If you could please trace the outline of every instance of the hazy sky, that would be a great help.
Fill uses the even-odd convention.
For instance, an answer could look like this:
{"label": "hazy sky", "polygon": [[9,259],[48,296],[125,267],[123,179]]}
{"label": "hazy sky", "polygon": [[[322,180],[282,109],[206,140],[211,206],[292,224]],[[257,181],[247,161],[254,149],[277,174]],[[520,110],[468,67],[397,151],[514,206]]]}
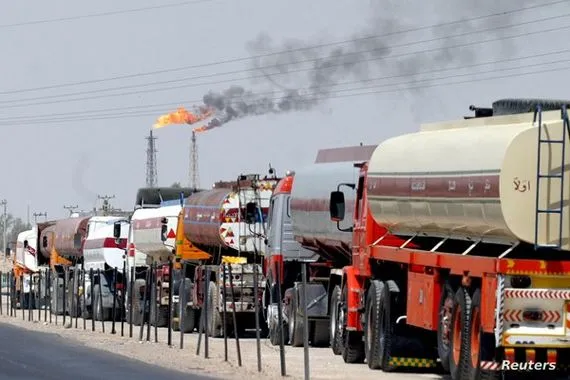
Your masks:
{"label": "hazy sky", "polygon": [[[489,106],[493,100],[505,97],[537,97],[570,98],[565,85],[569,53],[565,52],[570,21],[565,15],[568,2],[497,17],[405,33],[395,33],[428,25],[476,17],[554,1],[459,1],[445,0],[423,1],[287,0],[222,0],[96,17],[73,17],[173,3],[168,1],[134,0],[88,2],[56,0],[0,1],[0,114],[2,171],[0,197],[8,199],[8,211],[25,218],[28,203],[32,212],[47,212],[50,219],[67,215],[62,205],[76,204],[86,210],[94,206],[97,195],[115,195],[114,206],[132,210],[137,189],[145,184],[146,136],[157,117],[182,105],[188,109],[210,90],[220,92],[234,84],[262,93],[289,88],[310,88],[322,98],[332,96],[309,111],[241,118],[198,136],[200,185],[207,188],[217,180],[232,180],[242,172],[266,172],[269,162],[280,172],[313,162],[318,149],[359,143],[376,144],[389,137],[418,130],[418,123],[459,118],[469,114],[468,105]],[[156,130],[158,154],[158,182],[165,186],[177,181],[187,184],[191,126],[178,125]],[[349,40],[356,35],[371,35],[375,38],[265,58],[257,63],[266,69],[251,72],[252,60],[140,76],[131,75],[249,57],[258,54]],[[314,70],[314,60],[332,55],[333,68]],[[267,67],[277,63],[290,74],[273,75],[278,69]],[[105,80],[126,74],[132,77],[120,80]],[[62,83],[93,82],[61,87]],[[60,21],[31,23],[54,18]],[[257,76],[256,82],[243,78]],[[21,91],[40,87],[44,90]]]}

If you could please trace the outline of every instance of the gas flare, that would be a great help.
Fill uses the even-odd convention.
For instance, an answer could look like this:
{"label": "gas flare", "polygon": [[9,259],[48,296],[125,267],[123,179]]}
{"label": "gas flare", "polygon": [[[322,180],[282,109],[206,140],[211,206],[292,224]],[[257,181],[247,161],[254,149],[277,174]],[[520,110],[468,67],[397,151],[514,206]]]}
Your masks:
{"label": "gas flare", "polygon": [[184,107],[179,107],[177,111],[166,114],[159,117],[156,123],[152,126],[155,128],[160,128],[164,127],[168,125],[177,124],[194,124],[204,120],[213,115],[213,109],[206,107],[199,107],[197,112],[191,112],[187,111]]}

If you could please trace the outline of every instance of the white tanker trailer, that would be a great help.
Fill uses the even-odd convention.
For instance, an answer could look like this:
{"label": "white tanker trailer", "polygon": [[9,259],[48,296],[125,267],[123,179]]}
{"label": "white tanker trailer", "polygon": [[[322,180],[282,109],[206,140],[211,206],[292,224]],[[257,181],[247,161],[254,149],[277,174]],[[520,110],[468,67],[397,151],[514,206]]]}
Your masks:
{"label": "white tanker trailer", "polygon": [[[570,250],[570,229],[560,224],[568,218],[568,203],[561,204],[562,200],[570,198],[570,179],[566,171],[561,182],[561,168],[570,168],[570,155],[563,156],[564,144],[555,142],[569,138],[558,111],[542,112],[542,128],[533,125],[533,113],[492,117],[492,125],[487,125],[489,119],[483,118],[457,122],[430,124],[424,126],[421,132],[399,136],[381,143],[372,156],[369,164],[367,189],[372,213],[376,222],[387,227],[393,234],[428,236],[506,244],[513,244],[518,241]],[[542,176],[537,190],[537,164],[538,134],[540,129],[544,140],[542,144],[539,172]]]}

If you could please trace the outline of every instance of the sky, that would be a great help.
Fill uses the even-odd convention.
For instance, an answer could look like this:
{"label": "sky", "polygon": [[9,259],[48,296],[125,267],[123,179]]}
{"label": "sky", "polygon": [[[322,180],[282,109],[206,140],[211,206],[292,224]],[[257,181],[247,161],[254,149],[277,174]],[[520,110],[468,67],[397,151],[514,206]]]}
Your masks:
{"label": "sky", "polygon": [[[300,99],[288,112],[261,112],[259,107],[197,137],[200,187],[209,189],[216,180],[234,180],[241,172],[266,174],[270,163],[280,174],[314,162],[318,149],[362,144],[378,144],[391,137],[419,130],[419,123],[458,119],[470,114],[469,105],[489,107],[494,100],[515,97],[570,98],[563,80],[568,76],[566,43],[570,22],[566,1],[543,0],[531,1],[451,0],[415,1],[293,0],[283,1],[251,0],[219,0],[198,2],[135,0],[84,2],[65,0],[39,0],[15,1],[1,0],[0,19],[0,158],[2,162],[0,197],[7,200],[9,213],[26,219],[28,207],[31,214],[47,212],[49,220],[67,216],[64,205],[77,205],[85,211],[96,205],[98,195],[114,196],[112,206],[128,210],[133,208],[137,189],[145,186],[146,138],[156,118],[181,106],[189,110],[211,91],[223,94],[230,86],[241,86],[258,105],[270,98],[277,102],[295,89]],[[153,131],[157,138],[158,185],[167,187],[174,182],[189,183],[190,125],[174,125]],[[483,17],[502,12],[501,16]]]}

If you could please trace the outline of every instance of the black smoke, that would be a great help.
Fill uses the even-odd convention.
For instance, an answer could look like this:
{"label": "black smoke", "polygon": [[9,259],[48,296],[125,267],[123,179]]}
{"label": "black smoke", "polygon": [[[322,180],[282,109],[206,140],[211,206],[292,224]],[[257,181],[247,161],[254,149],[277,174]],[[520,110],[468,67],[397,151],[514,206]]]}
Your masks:
{"label": "black smoke", "polygon": [[[254,84],[263,85],[271,91],[257,91],[247,90],[240,86],[233,86],[223,92],[210,92],[204,96],[203,102],[217,111],[216,118],[212,120],[206,129],[213,128],[242,117],[275,113],[310,110],[339,91],[344,93],[361,92],[365,89],[401,86],[413,88],[413,93],[422,91],[413,85],[420,80],[425,86],[426,78],[425,72],[454,68],[478,62],[481,50],[488,52],[494,49],[501,59],[512,52],[513,40],[499,41],[490,47],[484,44],[465,47],[456,47],[462,44],[502,36],[513,30],[498,28],[513,23],[520,19],[531,19],[539,16],[536,10],[514,13],[510,12],[532,3],[526,0],[508,0],[501,2],[490,0],[468,0],[457,3],[445,1],[426,3],[413,17],[419,24],[407,24],[401,20],[407,17],[396,2],[375,2],[371,8],[371,17],[362,29],[346,39],[342,44],[327,44],[330,39],[314,39],[305,41],[290,39],[277,43],[266,33],[261,33],[246,45],[253,57],[251,65],[258,79]],[[427,12],[431,6],[433,12],[441,16],[439,21],[422,21],[421,12]],[[412,31],[420,26],[446,23],[450,21],[458,21],[450,25]],[[502,13],[500,16],[472,20],[478,16]],[[450,75],[448,70],[434,76]],[[432,39],[429,43],[414,43]],[[280,52],[268,56],[267,52]],[[405,34],[400,31],[413,30]],[[483,30],[487,32],[474,33]]]}

